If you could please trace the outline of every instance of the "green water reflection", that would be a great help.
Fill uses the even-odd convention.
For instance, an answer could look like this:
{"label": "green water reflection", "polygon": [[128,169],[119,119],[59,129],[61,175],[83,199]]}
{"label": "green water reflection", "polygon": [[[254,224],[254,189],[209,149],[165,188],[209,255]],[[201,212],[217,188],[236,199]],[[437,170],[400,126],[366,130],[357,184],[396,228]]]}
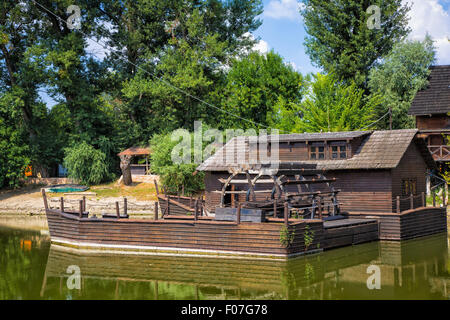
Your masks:
{"label": "green water reflection", "polygon": [[[98,254],[85,254],[51,245],[48,237],[32,231],[23,231],[0,228],[0,299],[450,299],[450,265],[447,235],[438,235],[411,241],[397,242],[377,242],[338,249],[285,262],[200,258]],[[377,265],[380,271],[381,289],[368,290],[366,283],[369,275],[366,268],[371,265]],[[72,265],[78,266],[81,273],[80,289],[69,289],[67,284],[70,274],[66,269]]]}

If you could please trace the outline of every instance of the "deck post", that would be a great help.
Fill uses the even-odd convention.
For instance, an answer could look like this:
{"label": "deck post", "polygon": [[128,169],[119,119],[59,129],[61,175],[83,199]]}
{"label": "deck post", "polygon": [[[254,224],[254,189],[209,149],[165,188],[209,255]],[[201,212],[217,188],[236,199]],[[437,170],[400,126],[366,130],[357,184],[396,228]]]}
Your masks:
{"label": "deck post", "polygon": [[189,207],[192,207],[192,199],[193,199],[191,194],[189,201]]}
{"label": "deck post", "polygon": [[154,210],[154,220],[158,220],[158,201],[155,201]]}
{"label": "deck post", "polygon": [[322,219],[322,198],[320,195],[318,198],[318,209],[319,219]]}
{"label": "deck post", "polygon": [[422,192],[421,193],[422,207],[426,207],[426,201],[425,194],[426,193]]}
{"label": "deck post", "polygon": [[154,183],[157,196],[159,195],[158,183],[157,182],[155,178]]}
{"label": "deck post", "polygon": [[62,196],[60,199],[60,208],[61,212],[64,212],[64,199]]}
{"label": "deck post", "polygon": [[197,221],[198,217],[198,199],[196,199],[195,204],[194,219],[194,221]]}
{"label": "deck post", "polygon": [[79,200],[79,217],[82,218],[83,212],[83,201],[81,200]]}
{"label": "deck post", "polygon": [[239,226],[240,223],[241,217],[241,203],[238,202],[236,217],[236,222]]}
{"label": "deck post", "polygon": [[277,216],[277,201],[278,200],[274,199],[273,210],[274,211],[273,216],[275,219]]}
{"label": "deck post", "polygon": [[83,196],[83,212],[86,212],[86,196]]}
{"label": "deck post", "polygon": [[127,199],[125,196],[124,201],[124,215],[127,216],[128,209],[127,206]]}
{"label": "deck post", "polygon": [[410,197],[410,209],[414,209],[414,202],[413,195],[411,192]]}
{"label": "deck post", "polygon": [[41,190],[43,198],[45,210],[48,210],[48,203],[46,193],[44,188],[41,189]]}
{"label": "deck post", "polygon": [[434,208],[436,206],[435,191],[433,188],[432,193],[432,198],[433,202],[432,200],[433,206]]}
{"label": "deck post", "polygon": [[170,197],[167,193],[166,198],[167,196],[166,201],[167,206],[166,210],[166,214],[169,215],[170,213]]}
{"label": "deck post", "polygon": [[117,201],[115,202],[116,208],[116,212],[117,218],[121,218],[120,217],[119,202]]}
{"label": "deck post", "polygon": [[[444,207],[446,204],[446,200],[445,202],[446,198],[446,192],[445,188],[446,189],[445,187],[443,191],[442,194],[442,202]],[[446,184],[447,183],[444,183],[444,187]]]}
{"label": "deck post", "polygon": [[397,196],[396,199],[396,212],[399,213],[401,212],[400,203],[400,196]]}
{"label": "deck post", "polygon": [[284,202],[284,223],[287,228],[289,224],[289,214],[288,203],[286,202]]}

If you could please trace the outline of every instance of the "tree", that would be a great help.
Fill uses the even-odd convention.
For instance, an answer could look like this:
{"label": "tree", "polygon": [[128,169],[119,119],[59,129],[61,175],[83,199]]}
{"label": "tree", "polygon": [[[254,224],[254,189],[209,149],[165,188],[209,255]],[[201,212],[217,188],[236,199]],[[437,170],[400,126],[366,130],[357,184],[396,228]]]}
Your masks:
{"label": "tree", "polygon": [[291,103],[289,109],[281,108],[284,121],[279,125],[285,130],[291,132],[323,132],[361,130],[374,120],[374,109],[380,102],[380,97],[374,95],[368,99],[364,98],[364,90],[357,88],[356,83],[352,83],[348,85],[339,82],[335,76],[331,75],[323,75],[319,73],[314,76],[307,95],[302,103],[296,105]]}
{"label": "tree", "polygon": [[[201,172],[194,174],[198,165],[193,160],[193,143],[191,146],[191,150],[190,163],[180,163],[182,164],[173,163],[171,155],[174,148],[180,141],[172,140],[172,133],[167,134],[155,134],[150,141],[150,145],[152,150],[152,171],[159,175],[160,175],[161,181],[167,192],[175,194],[180,192],[184,186],[184,191],[188,194],[193,194],[204,189],[204,174]],[[191,141],[193,141],[192,135],[190,133]]]}
{"label": "tree", "polygon": [[[407,14],[410,8],[400,0],[332,0],[328,1],[316,0],[303,0],[304,5],[301,13],[304,19],[305,28],[308,35],[305,41],[306,51],[314,64],[322,68],[327,73],[334,73],[338,78],[348,82],[355,81],[359,87],[365,87],[369,71],[379,58],[384,56],[392,49],[393,45],[409,33]],[[374,12],[366,9],[374,5],[380,7],[380,28],[369,28],[367,23],[369,18]]]}
{"label": "tree", "polygon": [[[108,55],[112,68],[117,71],[111,96],[120,112],[119,119],[123,134],[131,140],[134,145],[146,143],[155,132],[162,132],[180,127],[192,129],[194,119],[201,119],[212,123],[216,122],[217,111],[192,97],[196,96],[207,103],[215,104],[220,100],[211,93],[216,89],[219,93],[225,77],[223,70],[232,58],[253,46],[257,40],[244,36],[259,27],[262,21],[256,17],[263,12],[261,0],[226,0],[190,1],[174,0],[168,1],[144,0],[119,2],[112,1],[99,1],[97,8],[102,14],[102,18],[112,27],[99,29],[99,35],[109,37],[108,43],[113,49]],[[181,88],[184,93],[176,89]]]}
{"label": "tree", "polygon": [[[371,70],[369,76],[369,88],[372,94],[382,95],[383,101],[377,109],[377,118],[385,114],[391,109],[392,111],[392,125],[393,129],[411,128],[415,127],[414,118],[407,113],[418,90],[422,89],[427,83],[427,78],[430,73],[429,68],[435,60],[435,51],[432,40],[428,34],[423,41],[415,41],[405,40],[395,45],[393,49],[379,65]],[[389,128],[389,122],[387,116],[384,120],[379,122],[378,128],[383,129]]]}
{"label": "tree", "polygon": [[[252,52],[243,58],[234,60],[227,75],[225,88],[222,94],[222,104],[226,111],[231,114],[222,118],[221,126],[228,128],[263,128],[272,124],[279,115],[275,106],[281,100],[296,104],[300,103],[304,92],[304,80],[301,74],[297,72],[290,66],[285,64],[281,56],[273,52],[265,54],[261,54],[257,52]],[[251,119],[252,122],[247,121],[243,119]]]}
{"label": "tree", "polygon": [[68,170],[68,176],[82,183],[89,185],[99,184],[110,179],[110,172],[108,171],[108,167],[106,163],[106,158],[105,154],[89,145],[85,142],[82,142],[70,148],[67,148],[65,152],[64,165]]}

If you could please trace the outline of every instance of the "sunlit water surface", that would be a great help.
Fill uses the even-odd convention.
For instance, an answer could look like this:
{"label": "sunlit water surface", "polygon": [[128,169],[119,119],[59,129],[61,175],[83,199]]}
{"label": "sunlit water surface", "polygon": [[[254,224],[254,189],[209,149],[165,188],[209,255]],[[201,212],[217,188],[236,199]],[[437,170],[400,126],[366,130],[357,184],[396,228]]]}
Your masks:
{"label": "sunlit water surface", "polygon": [[[169,257],[145,255],[101,254],[88,254],[50,245],[49,235],[43,235],[39,232],[0,228],[0,299],[450,299],[450,269],[448,237],[444,234],[403,242],[376,242],[333,250],[292,260],[288,262],[203,258]],[[379,288],[368,289],[376,284],[374,270],[379,270]],[[80,273],[79,282],[74,275],[78,269]]]}

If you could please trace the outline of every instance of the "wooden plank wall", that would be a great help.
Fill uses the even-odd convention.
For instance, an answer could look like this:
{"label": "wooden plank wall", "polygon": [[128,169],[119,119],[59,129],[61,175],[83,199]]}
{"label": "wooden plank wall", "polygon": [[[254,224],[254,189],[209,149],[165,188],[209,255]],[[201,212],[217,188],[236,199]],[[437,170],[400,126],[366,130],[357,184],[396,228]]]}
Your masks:
{"label": "wooden plank wall", "polygon": [[324,237],[322,245],[324,250],[339,247],[354,245],[372,241],[378,240],[379,236],[379,229],[378,222],[373,221],[361,224],[343,227],[333,228],[324,228]]}
{"label": "wooden plank wall", "polygon": [[[392,208],[392,212],[396,212],[396,204],[395,200],[398,195],[403,199],[406,195],[402,195],[402,179],[416,179],[416,196],[420,195],[422,192],[426,192],[426,176],[427,166],[416,145],[413,142],[408,148],[401,160],[398,166],[394,169],[392,169],[392,199],[393,203]],[[410,205],[409,200],[401,200],[400,205],[401,211],[410,210]],[[419,206],[419,202],[421,202],[420,197],[416,197],[415,202],[415,207]]]}
{"label": "wooden plank wall", "polygon": [[[242,223],[238,225],[232,222],[200,221],[163,220],[135,219],[100,219],[84,218],[80,220],[73,220],[62,217],[57,210],[47,211],[48,223],[51,237],[63,238],[76,242],[85,242],[105,244],[149,246],[173,248],[196,249],[253,253],[285,255],[293,253],[301,253],[305,251],[302,229],[306,224],[305,222],[294,224],[290,226],[295,232],[296,237],[292,245],[287,248],[282,246],[280,242],[280,231],[283,223]],[[316,241],[320,241],[321,237],[322,221],[307,222],[316,233],[317,237]],[[317,242],[314,242],[310,250],[316,249]]]}
{"label": "wooden plank wall", "polygon": [[347,170],[343,171],[330,171],[326,173],[327,178],[335,178],[338,180],[332,185],[337,189],[342,190],[338,195],[338,199],[341,204],[341,211],[358,211],[381,212],[391,212],[392,208],[391,179],[389,170]]}
{"label": "wooden plank wall", "polygon": [[353,212],[349,213],[349,217],[360,217],[375,218],[379,220],[380,224],[380,240],[406,240],[443,232],[447,232],[447,219],[446,208],[430,207],[422,207],[416,209],[405,211],[400,214],[390,213],[359,213]]}

